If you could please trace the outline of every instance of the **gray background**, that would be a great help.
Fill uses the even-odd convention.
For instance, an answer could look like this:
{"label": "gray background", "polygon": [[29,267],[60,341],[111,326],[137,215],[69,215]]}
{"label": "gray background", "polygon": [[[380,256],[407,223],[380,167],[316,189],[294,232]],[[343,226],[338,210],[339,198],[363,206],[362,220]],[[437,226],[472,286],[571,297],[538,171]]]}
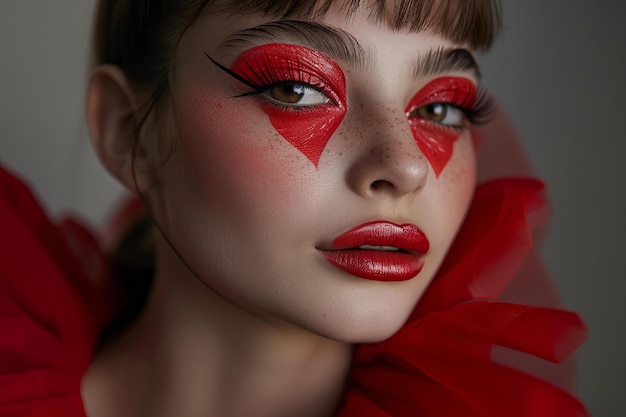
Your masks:
{"label": "gray background", "polygon": [[[626,416],[626,291],[624,267],[620,261],[626,260],[626,195],[625,189],[626,129],[626,23],[626,3],[615,0],[560,0],[505,0],[505,31],[492,53],[482,60],[486,83],[504,104],[525,142],[536,169],[550,186],[553,208],[551,229],[544,246],[544,253],[568,308],[579,311],[589,324],[592,337],[579,353],[579,391],[594,416]],[[90,150],[82,113],[83,90],[92,0],[3,0],[0,7],[0,160],[31,180],[54,213],[67,209],[78,210],[97,224],[121,189],[103,173]]]}

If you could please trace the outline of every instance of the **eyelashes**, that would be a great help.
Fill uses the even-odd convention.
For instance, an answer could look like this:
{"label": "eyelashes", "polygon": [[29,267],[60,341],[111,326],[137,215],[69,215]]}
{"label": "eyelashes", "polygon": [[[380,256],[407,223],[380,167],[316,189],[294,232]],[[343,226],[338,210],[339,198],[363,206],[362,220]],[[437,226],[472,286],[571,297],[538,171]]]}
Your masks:
{"label": "eyelashes", "polygon": [[461,129],[466,128],[468,124],[473,125],[481,125],[486,124],[492,121],[495,115],[496,103],[492,96],[484,89],[480,89],[475,95],[471,96],[452,97],[448,100],[430,103],[417,108],[406,115],[410,118],[415,113],[423,120],[448,128]]}
{"label": "eyelashes", "polygon": [[[251,88],[257,90],[261,88],[262,86],[256,84],[244,77],[240,75],[216,61],[205,52],[205,56],[215,65],[220,69],[235,79],[241,82]],[[244,93],[238,96],[248,95],[252,93],[250,92]]]}
{"label": "eyelashes", "polygon": [[[305,71],[297,68],[288,68],[276,67],[262,61],[245,63],[246,69],[245,73],[254,74],[255,80],[243,76],[232,70],[221,65],[205,53],[209,60],[232,77],[250,87],[251,91],[244,92],[234,97],[240,97],[262,95],[272,104],[285,110],[299,110],[325,104],[338,105],[334,100],[327,96],[322,85],[311,80],[312,76]],[[258,71],[257,68],[263,68],[263,71]]]}
{"label": "eyelashes", "polygon": [[309,110],[320,105],[327,105],[345,108],[345,76],[338,64],[331,58],[315,50],[298,45],[288,44],[267,44],[249,49],[238,56],[230,67],[225,67],[212,58],[205,52],[206,57],[220,69],[250,89],[234,97],[258,95],[263,97],[270,104],[290,110]]}
{"label": "eyelashes", "polygon": [[495,118],[496,103],[495,99],[489,93],[486,89],[481,88],[477,93],[472,103],[468,103],[462,106],[458,107],[464,114],[467,119],[471,124],[478,125],[482,125],[490,123]]}
{"label": "eyelashes", "polygon": [[461,129],[465,129],[471,124],[483,124],[488,122],[493,118],[495,103],[492,97],[483,89],[477,90],[475,83],[466,77],[445,76],[433,80],[421,88],[413,97],[406,108],[405,113],[410,122],[423,122],[437,127]]}
{"label": "eyelashes", "polygon": [[[233,97],[262,96],[269,104],[287,111],[300,110],[326,105],[343,106],[345,102],[345,81],[343,73],[336,63],[329,58],[307,48],[297,47],[310,51],[311,57],[304,56],[300,53],[284,55],[262,53],[262,46],[244,52],[230,68],[219,63],[205,52],[205,56],[218,68],[250,89]],[[483,88],[478,90],[470,80],[451,77],[444,77],[433,81],[417,93],[418,100],[414,97],[406,114],[408,118],[417,118],[441,127],[462,129],[472,125],[480,125],[490,123],[495,115],[496,103],[493,97]],[[447,116],[455,112],[460,113],[462,121],[445,122]],[[444,114],[427,114],[436,109]],[[284,49],[295,45],[280,45]],[[264,47],[279,46],[270,44]],[[317,72],[319,68],[325,71]]]}

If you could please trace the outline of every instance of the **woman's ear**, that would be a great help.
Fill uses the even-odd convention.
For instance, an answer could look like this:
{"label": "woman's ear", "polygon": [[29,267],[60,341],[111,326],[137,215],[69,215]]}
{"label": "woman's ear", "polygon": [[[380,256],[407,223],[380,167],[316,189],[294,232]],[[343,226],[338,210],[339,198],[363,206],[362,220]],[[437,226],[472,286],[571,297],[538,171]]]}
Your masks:
{"label": "woman's ear", "polygon": [[86,106],[86,114],[87,122],[94,148],[105,168],[127,188],[132,191],[143,193],[149,191],[156,183],[156,172],[152,169],[145,169],[150,165],[148,160],[149,154],[139,139],[139,124],[143,116],[139,106],[140,101],[138,95],[132,88],[125,74],[119,67],[107,64],[97,67],[92,73],[88,82]]}

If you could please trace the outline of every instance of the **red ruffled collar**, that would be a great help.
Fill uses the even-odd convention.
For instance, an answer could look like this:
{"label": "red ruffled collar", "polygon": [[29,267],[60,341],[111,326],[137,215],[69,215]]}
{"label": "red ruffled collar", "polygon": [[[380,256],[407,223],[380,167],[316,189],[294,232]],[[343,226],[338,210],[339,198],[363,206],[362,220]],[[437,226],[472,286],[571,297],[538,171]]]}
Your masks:
{"label": "red ruffled collar", "polygon": [[[541,194],[542,183],[532,180],[496,180],[478,187],[468,216],[442,268],[405,325],[397,334],[382,343],[357,346],[339,417],[478,416],[534,417],[538,415],[587,416],[584,406],[574,397],[542,379],[504,365],[493,358],[494,346],[525,353],[553,361],[562,361],[586,338],[586,328],[575,313],[498,301],[519,276],[519,268],[532,252],[529,220],[544,204]],[[69,221],[56,225],[50,221],[26,187],[0,167],[0,367],[0,416],[42,416],[85,417],[80,392],[80,383],[92,359],[99,334],[114,311],[115,289],[111,288],[107,263],[94,238],[77,223]]]}
{"label": "red ruffled collar", "polygon": [[585,408],[576,398],[544,380],[499,363],[492,358],[494,347],[498,346],[557,362],[566,359],[586,337],[586,328],[576,314],[559,310],[496,301],[513,282],[522,278],[516,275],[532,248],[528,219],[544,204],[541,194],[542,184],[536,180],[509,179],[494,181],[479,187],[466,220],[443,266],[404,327],[391,338],[379,344],[361,345],[357,349],[346,393],[346,403],[340,413],[340,417],[436,416],[527,417],[542,415],[557,415],[563,417],[586,416]]}

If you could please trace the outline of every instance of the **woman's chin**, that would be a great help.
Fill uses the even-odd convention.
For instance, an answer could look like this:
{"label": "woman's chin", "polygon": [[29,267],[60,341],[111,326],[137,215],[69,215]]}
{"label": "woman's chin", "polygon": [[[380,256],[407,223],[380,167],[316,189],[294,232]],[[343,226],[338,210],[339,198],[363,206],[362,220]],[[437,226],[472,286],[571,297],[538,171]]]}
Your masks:
{"label": "woman's chin", "polygon": [[322,320],[310,322],[304,322],[299,320],[293,323],[297,326],[307,331],[338,342],[354,344],[369,343],[376,343],[381,342],[391,337],[403,326],[407,319],[410,312],[400,312],[396,311],[382,314],[378,311],[365,312],[361,311],[357,314],[343,315],[331,320],[327,316]]}

